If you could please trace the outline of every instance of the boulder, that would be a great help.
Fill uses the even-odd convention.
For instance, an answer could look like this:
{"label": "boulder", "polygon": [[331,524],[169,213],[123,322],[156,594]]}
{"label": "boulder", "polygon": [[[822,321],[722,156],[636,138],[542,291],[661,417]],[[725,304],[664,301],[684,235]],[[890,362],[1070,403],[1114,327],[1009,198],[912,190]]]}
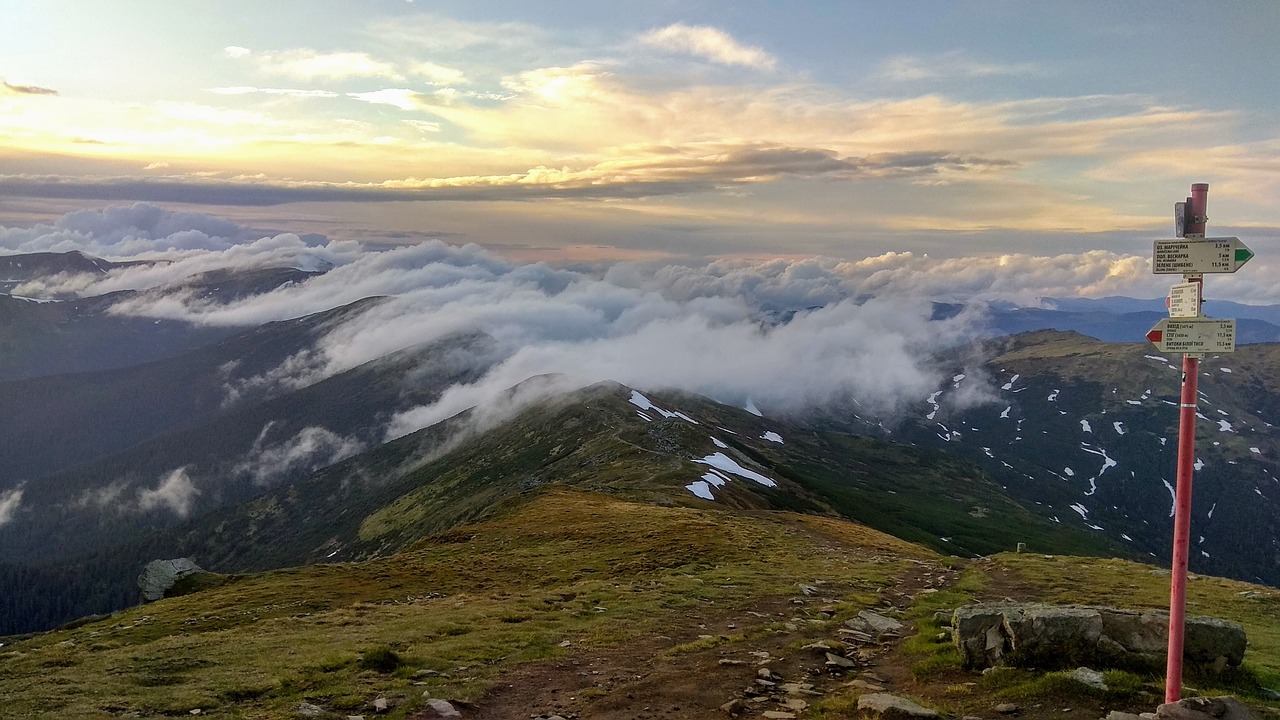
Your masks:
{"label": "boulder", "polygon": [[137,582],[142,592],[143,601],[155,601],[164,597],[166,592],[180,579],[204,571],[189,558],[180,558],[168,560],[154,560],[147,564],[138,578]]}
{"label": "boulder", "polygon": [[1228,696],[1206,698],[1190,698],[1171,703],[1162,704],[1157,708],[1156,715],[1157,720],[1254,720],[1252,713],[1236,698]]}
{"label": "boulder", "polygon": [[940,716],[936,711],[923,707],[908,699],[886,693],[874,693],[861,696],[858,700],[858,711],[887,720],[934,720]]}
{"label": "boulder", "polygon": [[[1156,611],[1134,611],[1103,607],[994,603],[960,607],[953,613],[954,641],[967,668],[978,669],[1004,664],[1055,669],[1094,664],[1111,667],[1162,668],[1167,645],[1169,615]],[[1236,623],[1209,617],[1187,617],[1184,662],[1201,666],[1240,666],[1247,642],[1244,629]]]}

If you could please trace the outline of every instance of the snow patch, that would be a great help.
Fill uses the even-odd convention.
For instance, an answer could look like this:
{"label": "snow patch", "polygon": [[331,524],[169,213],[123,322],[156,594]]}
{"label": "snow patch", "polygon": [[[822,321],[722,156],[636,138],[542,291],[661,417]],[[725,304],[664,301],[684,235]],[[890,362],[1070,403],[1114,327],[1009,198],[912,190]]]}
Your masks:
{"label": "snow patch", "polygon": [[718,469],[756,482],[767,487],[777,487],[777,482],[765,476],[743,467],[727,455],[718,452],[693,462],[712,466]]}
{"label": "snow patch", "polygon": [[743,409],[750,413],[759,417],[762,417],[762,414],[751,399],[748,399],[746,404]]}
{"label": "snow patch", "polygon": [[1261,452],[1260,448],[1256,447],[1251,447],[1250,446],[1249,451],[1254,454],[1261,454]]}
{"label": "snow patch", "polygon": [[1219,420],[1218,423],[1220,432],[1234,432],[1233,428],[1232,423],[1226,420]]}
{"label": "snow patch", "polygon": [[1233,369],[1225,367],[1222,367],[1218,369],[1224,373],[1231,374],[1233,373]]}
{"label": "snow patch", "polygon": [[708,483],[704,481],[697,481],[686,486],[686,489],[698,497],[708,500],[716,500]]}
{"label": "snow patch", "polygon": [[759,437],[759,438],[772,442],[780,444],[784,444],[783,438],[775,432],[771,431],[767,431]]}
{"label": "snow patch", "polygon": [[1088,516],[1088,510],[1081,503],[1076,503],[1068,506],[1073,510],[1080,514],[1081,518],[1087,520]]}
{"label": "snow patch", "polygon": [[1124,435],[1127,431],[1122,422],[1117,421],[1113,423],[1113,427],[1115,431],[1118,435]]}
{"label": "snow patch", "polygon": [[1080,422],[1083,432],[1089,433],[1093,432],[1090,422],[1086,419],[1082,419]]}
{"label": "snow patch", "polygon": [[1009,414],[1011,410],[1011,406],[1007,406],[1002,412],[1000,416],[1001,419],[1009,419]]}
{"label": "snow patch", "polygon": [[[1174,517],[1176,506],[1176,491],[1173,485],[1172,485],[1166,480],[1162,478],[1162,482],[1170,493],[1172,502],[1169,517]],[[1209,517],[1212,517],[1212,508],[1210,511]],[[1216,509],[1216,502],[1214,506]]]}
{"label": "snow patch", "polygon": [[715,446],[723,449],[727,449],[728,445],[714,436],[710,438]]}
{"label": "snow patch", "polygon": [[1194,464],[1194,470],[1198,471],[1204,468],[1205,464],[1203,460],[1197,457]]}
{"label": "snow patch", "polygon": [[1012,389],[1014,384],[1020,378],[1020,374],[1014,374],[1008,382],[1002,386],[1002,389],[1007,391]]}
{"label": "snow patch", "polygon": [[1066,475],[1070,477],[1074,477],[1075,473],[1073,469],[1069,467],[1064,467],[1064,471]]}
{"label": "snow patch", "polygon": [[1049,402],[1055,402],[1059,394],[1059,389],[1056,388],[1048,395],[1047,400]]}

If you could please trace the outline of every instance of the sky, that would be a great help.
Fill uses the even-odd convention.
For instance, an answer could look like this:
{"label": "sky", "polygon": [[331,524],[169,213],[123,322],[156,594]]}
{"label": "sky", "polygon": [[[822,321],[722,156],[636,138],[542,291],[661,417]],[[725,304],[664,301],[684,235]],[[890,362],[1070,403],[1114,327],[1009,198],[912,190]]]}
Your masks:
{"label": "sky", "polygon": [[829,258],[856,261],[904,252],[915,258],[1063,257],[1102,252],[1124,259],[1148,254],[1151,240],[1172,235],[1171,207],[1194,182],[1210,182],[1210,234],[1239,234],[1263,257],[1280,235],[1280,82],[1280,4],[1272,2],[813,2],[440,2],[392,0],[27,2],[0,0],[8,32],[0,56],[0,226],[49,221],[76,210],[142,202],[220,217],[268,232],[320,233],[331,239],[395,245],[436,239],[480,245],[511,259],[558,262]]}

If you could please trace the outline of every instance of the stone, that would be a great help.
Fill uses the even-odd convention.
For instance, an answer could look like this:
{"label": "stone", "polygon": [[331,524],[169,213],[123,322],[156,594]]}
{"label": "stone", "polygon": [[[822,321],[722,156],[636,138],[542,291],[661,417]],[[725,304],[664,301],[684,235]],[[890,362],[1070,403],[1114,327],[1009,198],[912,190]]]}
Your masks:
{"label": "stone", "polygon": [[1253,714],[1236,698],[1229,696],[1187,698],[1174,703],[1166,703],[1159,706],[1156,711],[1156,720],[1255,720]]}
{"label": "stone", "polygon": [[757,671],[757,677],[767,681],[776,679],[770,668],[766,667],[760,667]]}
{"label": "stone", "polygon": [[325,714],[324,708],[308,703],[302,702],[297,709],[297,714],[306,717],[318,717]]}
{"label": "stone", "polygon": [[1011,714],[1016,713],[1021,709],[1018,705],[1011,703],[1001,703],[994,707],[995,712],[1002,714]]}
{"label": "stone", "polygon": [[[959,608],[952,614],[953,640],[967,669],[980,669],[1004,663],[1027,667],[1055,669],[1090,663],[1133,665],[1144,664],[1156,669],[1163,667],[1167,636],[1168,615],[1157,611],[1142,612],[1105,607],[1057,606],[1037,604],[992,603]],[[1186,662],[1208,669],[1240,666],[1247,642],[1243,626],[1215,618],[1189,617],[1183,654]]]}
{"label": "stone", "polygon": [[763,711],[762,717],[773,720],[790,720],[797,717],[794,713],[783,711]]}
{"label": "stone", "polygon": [[864,609],[855,618],[845,621],[846,627],[855,631],[866,633],[873,636],[878,636],[888,633],[896,633],[902,630],[903,624],[898,621]]}
{"label": "stone", "polygon": [[722,658],[718,660],[718,664],[722,666],[735,666],[746,665],[745,661],[733,659],[726,658]]}
{"label": "stone", "polygon": [[881,685],[862,679],[856,679],[847,684],[850,686],[869,692],[882,692],[885,688]]}
{"label": "stone", "polygon": [[749,707],[742,699],[734,699],[720,706],[720,710],[728,714],[732,717],[736,717],[748,711]]}
{"label": "stone", "polygon": [[855,668],[857,664],[847,658],[829,652],[825,654],[826,662],[824,663],[828,666],[838,668]]}
{"label": "stone", "polygon": [[1105,720],[1141,720],[1141,716],[1136,714],[1113,710],[1106,716]]}
{"label": "stone", "polygon": [[886,693],[874,693],[861,696],[858,700],[858,711],[877,716],[885,720],[932,720],[939,717],[937,712],[922,706],[908,699]]}
{"label": "stone", "polygon": [[1090,687],[1106,691],[1108,688],[1103,678],[1103,673],[1086,667],[1078,667],[1070,673],[1070,677],[1079,682]]}
{"label": "stone", "polygon": [[143,600],[149,602],[162,599],[167,591],[180,579],[204,571],[189,558],[178,558],[169,560],[154,560],[147,564],[137,579],[137,583],[142,592]]}
{"label": "stone", "polygon": [[446,718],[459,718],[463,716],[449,701],[437,698],[426,698],[425,702],[435,713],[437,717]]}
{"label": "stone", "polygon": [[381,713],[387,712],[389,708],[387,698],[383,696],[378,696],[373,702],[373,706],[376,712]]}

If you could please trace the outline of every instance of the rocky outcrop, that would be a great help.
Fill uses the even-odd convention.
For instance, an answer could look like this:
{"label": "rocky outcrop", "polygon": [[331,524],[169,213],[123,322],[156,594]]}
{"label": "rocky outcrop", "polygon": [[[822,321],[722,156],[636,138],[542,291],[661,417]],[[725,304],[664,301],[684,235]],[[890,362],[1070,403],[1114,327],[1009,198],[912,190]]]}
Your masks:
{"label": "rocky outcrop", "polygon": [[1173,703],[1160,705],[1155,714],[1158,720],[1254,720],[1254,715],[1239,700],[1229,696],[1204,698],[1189,698]]}
{"label": "rocky outcrop", "polygon": [[[954,640],[967,668],[983,668],[1001,664],[1049,668],[1063,668],[1094,664],[1116,667],[1163,667],[1168,638],[1168,614],[1155,611],[1140,612],[1106,607],[1060,606],[1037,604],[985,604],[961,607],[953,613]],[[1236,623],[1208,617],[1187,617],[1183,661],[1197,665],[1223,667],[1241,665],[1247,643],[1244,629]]]}
{"label": "rocky outcrop", "polygon": [[147,564],[137,581],[142,593],[143,600],[148,602],[158,600],[164,597],[166,593],[178,580],[204,571],[189,558],[179,558],[170,560],[154,560]]}
{"label": "rocky outcrop", "polygon": [[908,699],[886,693],[863,694],[858,700],[858,709],[861,713],[886,720],[936,720],[939,716],[936,711],[923,707]]}

